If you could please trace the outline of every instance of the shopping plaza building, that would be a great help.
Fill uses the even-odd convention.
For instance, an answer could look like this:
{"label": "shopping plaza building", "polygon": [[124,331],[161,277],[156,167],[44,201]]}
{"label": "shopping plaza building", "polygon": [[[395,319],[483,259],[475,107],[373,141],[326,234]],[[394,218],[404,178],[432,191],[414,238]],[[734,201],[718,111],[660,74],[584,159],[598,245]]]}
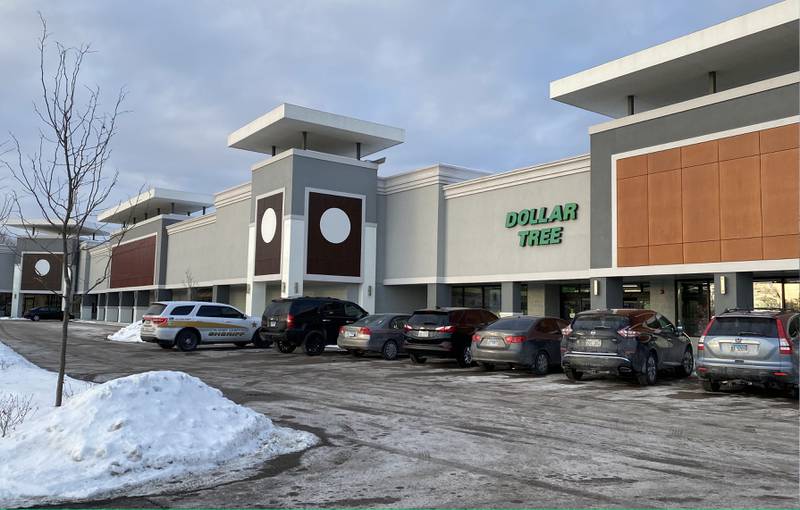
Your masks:
{"label": "shopping plaza building", "polygon": [[[91,320],[127,322],[138,319],[151,301],[189,298],[227,302],[258,316],[271,298],[311,295],[352,299],[369,311],[409,311],[423,307],[457,305],[482,306],[501,313],[545,314],[565,317],[589,308],[642,307],[656,309],[697,335],[713,313],[732,307],[800,307],[800,218],[798,0],[785,1],[552,82],[549,99],[610,117],[588,128],[591,153],[495,174],[440,163],[390,176],[381,176],[382,151],[402,151],[403,129],[284,103],[229,135],[228,147],[260,155],[248,181],[210,196],[155,188],[101,213],[97,221],[125,230],[121,241],[105,242],[85,238],[76,248],[76,314]],[[17,316],[33,306],[58,302],[61,290],[60,257],[44,224],[37,232],[18,238],[16,247],[0,255],[0,281],[6,313]]]}

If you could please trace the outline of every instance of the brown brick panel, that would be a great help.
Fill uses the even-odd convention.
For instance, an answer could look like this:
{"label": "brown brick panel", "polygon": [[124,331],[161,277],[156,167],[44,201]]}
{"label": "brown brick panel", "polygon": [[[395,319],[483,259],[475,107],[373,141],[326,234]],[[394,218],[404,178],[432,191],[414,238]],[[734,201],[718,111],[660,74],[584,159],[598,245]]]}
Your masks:
{"label": "brown brick panel", "polygon": [[716,240],[720,239],[720,205],[719,182],[719,171],[717,163],[682,169],[681,184],[683,242],[695,242]]}
{"label": "brown brick panel", "polygon": [[[765,154],[761,156],[762,210],[762,220],[763,236],[769,236],[793,234],[798,234],[798,221],[800,221],[800,159],[798,159],[798,148]],[[791,222],[792,217],[797,220]]]}
{"label": "brown brick panel", "polygon": [[753,237],[755,238],[733,239],[721,240],[721,260],[724,262],[736,261],[759,260],[763,259],[762,241],[762,237]]}
{"label": "brown brick panel", "polygon": [[649,246],[657,245],[681,243],[682,239],[681,183],[681,169],[648,175],[648,218]]}
{"label": "brown brick panel", "polygon": [[[40,291],[46,290],[49,291],[60,292],[62,288],[62,272],[63,256],[59,253],[54,254],[46,253],[24,253],[22,259],[21,290]],[[44,274],[37,273],[36,265],[39,260],[46,261],[49,266],[48,271]]]}
{"label": "brown brick panel", "polygon": [[156,241],[157,236],[154,235],[143,239],[128,242],[112,248],[112,252],[110,272],[110,288],[121,288],[154,285],[154,280]]}
{"label": "brown brick panel", "polygon": [[721,139],[718,142],[719,161],[724,161],[732,159],[736,159],[749,156],[754,156],[759,154],[759,136],[758,132],[749,133]]}
{"label": "brown brick panel", "polygon": [[718,141],[710,141],[683,147],[681,149],[681,165],[683,168],[712,163],[718,162]]}
{"label": "brown brick panel", "polygon": [[619,247],[648,246],[648,220],[643,211],[647,211],[647,176],[639,176],[619,181],[617,187],[617,243]]}
{"label": "brown brick panel", "polygon": [[720,248],[721,242],[716,240],[708,241],[684,243],[683,248],[684,263],[704,263],[719,262],[721,259]]}
{"label": "brown brick panel", "polygon": [[[281,248],[282,244],[283,202],[283,193],[279,193],[258,199],[256,207],[256,221],[254,269],[254,275],[266,275],[279,274],[281,271]],[[265,242],[262,232],[262,224],[264,220],[264,214],[268,209],[272,209],[275,214],[276,221],[274,234],[269,243]]]}
{"label": "brown brick panel", "polygon": [[754,156],[721,162],[719,167],[720,177],[720,213],[721,223],[720,227],[721,239],[737,239],[761,236],[762,229],[761,219],[760,163],[758,157]]}
{"label": "brown brick panel", "polygon": [[653,173],[681,168],[681,153],[679,148],[676,148],[648,154],[648,173]]}
{"label": "brown brick panel", "polygon": [[794,148],[798,148],[800,144],[798,139],[800,135],[798,128],[798,124],[790,124],[788,125],[764,130],[759,132],[760,140],[760,153],[762,154]]}

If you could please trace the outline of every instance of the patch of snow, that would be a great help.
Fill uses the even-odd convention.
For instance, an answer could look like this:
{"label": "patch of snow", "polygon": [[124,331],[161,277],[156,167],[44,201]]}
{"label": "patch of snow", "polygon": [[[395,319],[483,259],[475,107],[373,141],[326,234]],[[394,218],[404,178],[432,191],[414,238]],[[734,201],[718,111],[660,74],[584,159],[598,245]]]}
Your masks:
{"label": "patch of snow", "polygon": [[0,320],[17,320],[15,321],[30,320],[20,317],[13,317],[3,316],[5,317],[0,317]]}
{"label": "patch of snow", "polygon": [[108,340],[122,342],[143,342],[140,336],[142,325],[142,321],[140,320],[126,326],[114,333],[107,336]]}
{"label": "patch of snow", "polygon": [[[283,454],[300,451],[316,444],[318,438],[310,433],[275,426],[265,415],[226,399],[220,391],[185,373],[170,371],[157,371],[132,375],[101,384],[83,383],[79,391],[60,408],[43,408],[0,443],[0,507],[18,507],[107,498],[117,495],[141,495],[209,485],[242,478],[271,458]],[[11,387],[20,392],[43,394],[36,399],[51,406],[56,374],[40,369],[0,342],[0,359],[8,360],[7,366],[0,371],[0,388]]]}

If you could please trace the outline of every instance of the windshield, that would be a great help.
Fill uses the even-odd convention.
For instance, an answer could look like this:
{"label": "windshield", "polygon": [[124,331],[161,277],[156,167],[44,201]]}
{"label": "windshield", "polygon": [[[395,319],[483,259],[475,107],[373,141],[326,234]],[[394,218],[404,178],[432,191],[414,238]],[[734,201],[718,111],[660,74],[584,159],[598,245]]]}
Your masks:
{"label": "windshield", "polygon": [[448,324],[448,313],[444,312],[436,313],[438,312],[425,312],[421,313],[414,313],[407,323],[411,326],[440,326]]}
{"label": "windshield", "polygon": [[617,331],[628,326],[629,322],[627,317],[616,315],[586,315],[576,317],[572,326],[572,329],[577,331],[582,330],[591,330],[604,329]]}
{"label": "windshield", "polygon": [[352,324],[354,326],[375,328],[379,328],[383,327],[387,320],[389,316],[385,315],[369,315],[357,321]]}
{"label": "windshield", "polygon": [[503,330],[526,331],[532,326],[536,319],[518,318],[502,318],[494,322],[485,328],[485,330]]}
{"label": "windshield", "polygon": [[149,306],[144,315],[159,315],[163,312],[166,307],[166,305],[161,303],[154,303]]}
{"label": "windshield", "polygon": [[778,336],[776,320],[771,318],[755,317],[717,317],[713,322],[709,330],[708,335],[713,336],[746,336],[769,337],[773,338]]}

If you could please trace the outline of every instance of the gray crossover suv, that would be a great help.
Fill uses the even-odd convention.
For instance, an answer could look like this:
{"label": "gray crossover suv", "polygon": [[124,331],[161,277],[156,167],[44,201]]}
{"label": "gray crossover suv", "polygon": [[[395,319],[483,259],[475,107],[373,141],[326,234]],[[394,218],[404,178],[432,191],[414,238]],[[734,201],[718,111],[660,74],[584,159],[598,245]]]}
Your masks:
{"label": "gray crossover suv", "polygon": [[789,390],[796,396],[798,389],[798,344],[800,340],[800,313],[775,310],[730,310],[711,319],[698,344],[697,373],[706,391],[718,391],[722,381],[740,381]]}
{"label": "gray crossover suv", "polygon": [[486,370],[493,370],[497,364],[514,366],[532,370],[536,375],[546,375],[551,365],[560,365],[560,348],[561,332],[569,323],[559,318],[526,316],[502,318],[475,333],[472,338],[472,358]]}
{"label": "gray crossover suv", "polygon": [[656,383],[658,371],[664,368],[674,368],[679,376],[687,377],[692,374],[694,362],[690,339],[680,327],[676,327],[667,319],[655,311],[640,309],[589,310],[577,314],[571,325],[564,330],[561,348],[562,354],[562,366],[567,377],[572,381],[580,379],[585,372],[604,373],[618,375],[633,375],[641,385],[651,385]]}

